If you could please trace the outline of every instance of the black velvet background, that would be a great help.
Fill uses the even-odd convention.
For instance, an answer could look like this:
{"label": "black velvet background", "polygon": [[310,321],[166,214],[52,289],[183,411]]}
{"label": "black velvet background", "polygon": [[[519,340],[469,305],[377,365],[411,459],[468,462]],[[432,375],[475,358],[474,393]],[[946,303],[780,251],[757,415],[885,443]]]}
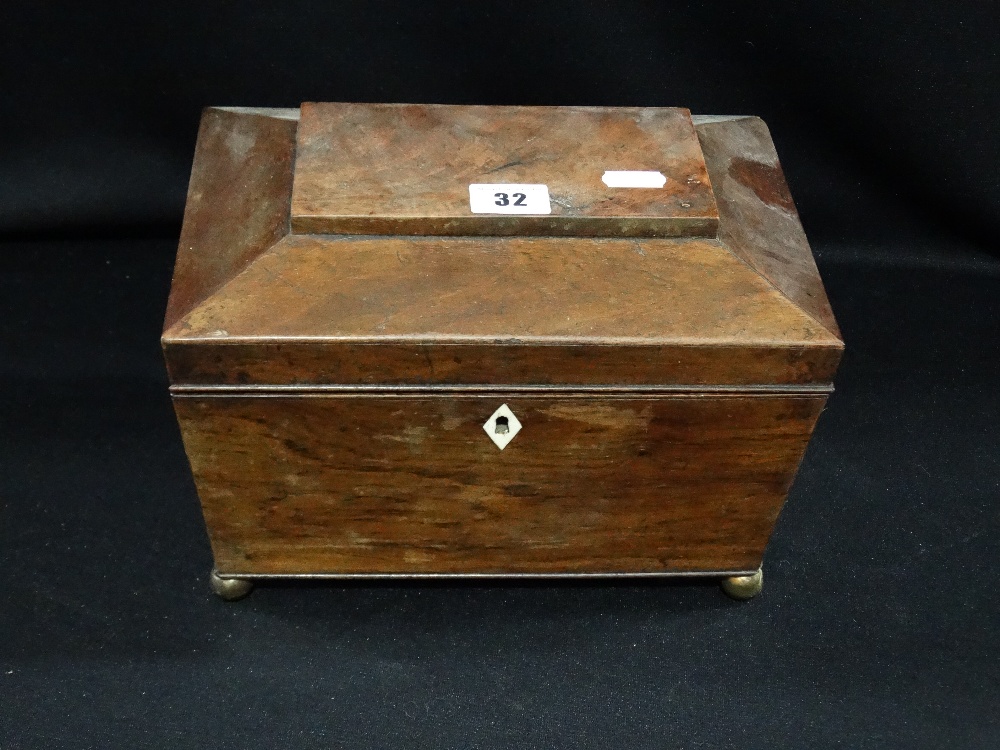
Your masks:
{"label": "black velvet background", "polygon": [[[272,747],[861,748],[992,748],[1000,744],[998,560],[1000,265],[991,236],[1000,223],[996,36],[987,4],[880,4],[877,10],[787,3],[687,5],[658,3],[386,5],[176,3],[161,6],[40,4],[0,8],[0,473],[0,748]],[[206,589],[211,555],[166,390],[158,340],[200,107],[207,104],[294,106],[303,100],[353,100],[682,105],[702,113],[759,113],[770,125],[849,347],[836,386],[767,554],[765,592],[750,604],[733,604],[712,585],[265,585],[240,604],[218,602]]]}

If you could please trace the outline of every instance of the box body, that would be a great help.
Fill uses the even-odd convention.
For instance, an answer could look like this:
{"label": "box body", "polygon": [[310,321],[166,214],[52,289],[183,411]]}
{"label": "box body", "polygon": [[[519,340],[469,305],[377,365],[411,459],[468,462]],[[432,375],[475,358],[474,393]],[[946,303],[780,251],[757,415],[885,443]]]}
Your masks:
{"label": "box body", "polygon": [[[522,108],[404,108],[381,105],[308,105],[302,133],[297,110],[207,109],[203,119],[163,340],[176,409],[220,574],[232,576],[613,575],[742,574],[756,569],[829,390],[843,345],[765,127],[757,118],[694,118],[682,110]],[[548,180],[553,197],[572,195],[556,229],[534,217],[472,216],[455,196],[506,159],[525,172],[503,182]],[[606,167],[659,169],[674,185],[666,193],[617,195],[596,180]],[[594,167],[560,183],[543,166],[565,162],[565,130],[590,121],[596,134],[581,150],[580,162]],[[526,156],[508,136],[492,141],[482,133],[511,133],[505,123],[556,135]],[[492,415],[505,403],[522,427],[502,451],[491,439]],[[376,165],[357,195],[349,189],[372,149],[372,131],[397,169]],[[472,122],[483,145],[445,159]],[[441,162],[431,189],[420,188],[428,160]],[[580,195],[615,205],[592,210]]]}
{"label": "box body", "polygon": [[[471,392],[436,391],[413,394],[319,392],[277,396],[215,395],[180,397],[175,401],[213,540],[218,570],[228,574],[463,574],[686,573],[755,570],[823,402],[824,395],[679,395],[575,392],[537,393],[512,391]],[[503,402],[526,426],[502,452],[485,436],[481,424]]]}

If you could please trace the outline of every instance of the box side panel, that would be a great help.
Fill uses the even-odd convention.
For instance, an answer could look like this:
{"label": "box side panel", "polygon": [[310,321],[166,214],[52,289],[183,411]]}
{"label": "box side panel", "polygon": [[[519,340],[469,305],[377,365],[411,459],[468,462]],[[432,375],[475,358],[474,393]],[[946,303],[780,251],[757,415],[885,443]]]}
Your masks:
{"label": "box side panel", "polygon": [[[676,396],[666,397],[539,395],[512,392],[482,395],[177,396],[175,401],[220,572],[227,574],[466,574],[671,573],[755,570],[826,397],[820,396]],[[482,427],[501,404],[506,404],[521,423],[521,430],[502,451]]]}

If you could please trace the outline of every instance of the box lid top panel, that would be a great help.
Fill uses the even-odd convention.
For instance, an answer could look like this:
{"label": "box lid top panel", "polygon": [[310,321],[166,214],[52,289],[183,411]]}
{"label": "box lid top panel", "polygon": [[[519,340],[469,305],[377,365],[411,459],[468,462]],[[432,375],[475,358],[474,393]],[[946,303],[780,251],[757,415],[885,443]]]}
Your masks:
{"label": "box lid top panel", "polygon": [[441,235],[716,236],[718,212],[699,142],[688,110],[677,108],[634,108],[305,103],[300,110],[290,225],[295,233]]}

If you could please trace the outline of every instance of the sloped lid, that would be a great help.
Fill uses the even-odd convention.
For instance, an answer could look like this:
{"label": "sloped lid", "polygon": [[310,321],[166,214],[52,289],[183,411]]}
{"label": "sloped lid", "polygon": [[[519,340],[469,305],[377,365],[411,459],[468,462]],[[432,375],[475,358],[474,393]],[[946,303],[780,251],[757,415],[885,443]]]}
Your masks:
{"label": "sloped lid", "polygon": [[346,236],[288,233],[296,122],[287,116],[210,109],[203,119],[163,341],[173,384],[307,385],[311,384],[752,385],[829,383],[839,360],[842,342],[763,124],[751,117],[702,124],[708,166],[723,208],[719,238],[468,237]]}
{"label": "sloped lid", "polygon": [[676,108],[531,107],[507,106],[305,103],[300,112],[290,226],[295,233],[413,235],[715,236],[719,217],[701,150],[688,110]]}

